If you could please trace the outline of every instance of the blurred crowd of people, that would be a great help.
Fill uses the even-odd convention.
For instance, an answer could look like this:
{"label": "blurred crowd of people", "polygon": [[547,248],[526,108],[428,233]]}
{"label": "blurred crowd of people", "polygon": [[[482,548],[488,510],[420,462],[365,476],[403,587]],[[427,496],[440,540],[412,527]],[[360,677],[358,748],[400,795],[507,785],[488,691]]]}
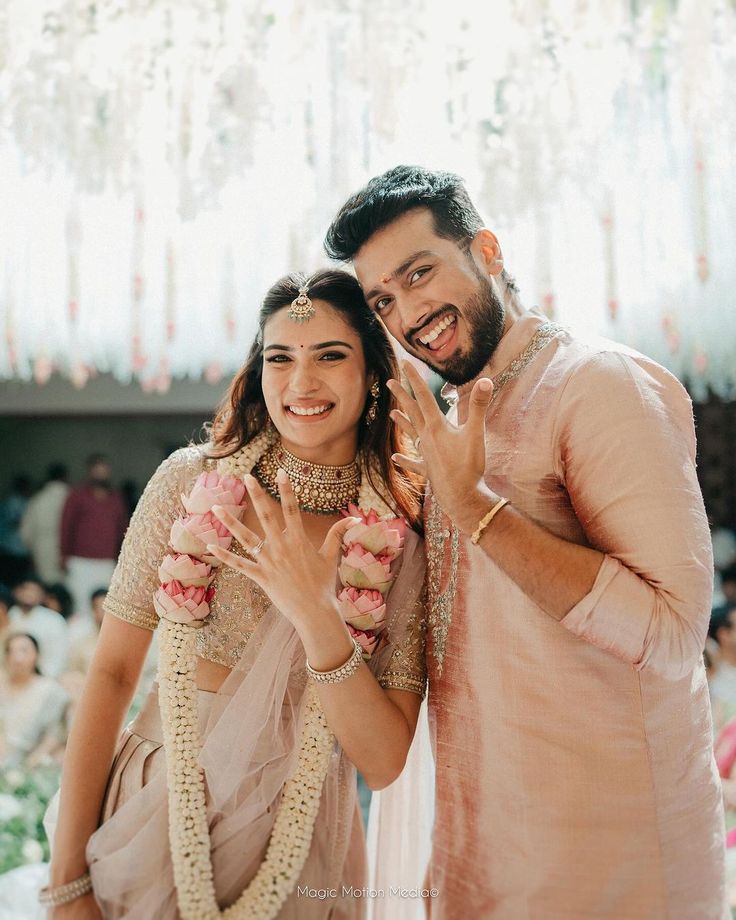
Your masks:
{"label": "blurred crowd of people", "polygon": [[[0,503],[0,762],[0,768],[27,767],[60,764],[71,722],[93,654],[104,614],[104,600],[133,505],[132,488],[127,495],[112,486],[110,462],[102,454],[96,454],[88,458],[86,480],[73,487],[67,483],[67,470],[60,464],[50,465],[45,482],[34,492],[26,476],[15,476],[10,492]],[[145,684],[153,679],[156,655],[152,650],[144,677]]]}

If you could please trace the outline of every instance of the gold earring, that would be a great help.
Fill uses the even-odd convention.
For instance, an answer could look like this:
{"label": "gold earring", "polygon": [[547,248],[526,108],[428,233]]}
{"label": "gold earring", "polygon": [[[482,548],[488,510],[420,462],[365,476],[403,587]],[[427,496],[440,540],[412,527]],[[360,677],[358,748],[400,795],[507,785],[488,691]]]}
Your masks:
{"label": "gold earring", "polygon": [[380,394],[380,389],[378,381],[374,381],[370,388],[369,392],[372,398],[371,403],[366,414],[366,424],[370,427],[376,419],[378,410],[378,398]]}

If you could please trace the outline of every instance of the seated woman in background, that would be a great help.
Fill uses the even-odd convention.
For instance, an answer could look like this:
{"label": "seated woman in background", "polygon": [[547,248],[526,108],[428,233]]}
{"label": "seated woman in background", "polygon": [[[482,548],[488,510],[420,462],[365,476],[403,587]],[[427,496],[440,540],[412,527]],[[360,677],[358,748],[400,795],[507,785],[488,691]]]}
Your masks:
{"label": "seated woman in background", "polygon": [[65,740],[65,712],[68,702],[68,696],[55,680],[42,676],[38,667],[39,647],[36,639],[27,633],[11,633],[4,640],[4,672],[0,672],[0,764],[4,767],[34,767],[60,758]]}

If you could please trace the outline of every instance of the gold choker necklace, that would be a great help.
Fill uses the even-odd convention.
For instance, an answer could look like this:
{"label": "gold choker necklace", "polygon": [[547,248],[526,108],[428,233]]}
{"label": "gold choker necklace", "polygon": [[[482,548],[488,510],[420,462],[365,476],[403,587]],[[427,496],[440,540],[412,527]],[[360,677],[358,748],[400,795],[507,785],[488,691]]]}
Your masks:
{"label": "gold choker necklace", "polygon": [[279,500],[278,485],[276,475],[279,468],[283,468],[287,473],[300,509],[308,513],[335,515],[345,508],[351,502],[357,502],[360,485],[360,466],[357,460],[343,466],[331,466],[316,464],[300,459],[288,451],[280,442],[276,443],[266,451],[253,469],[253,474],[270,495]]}

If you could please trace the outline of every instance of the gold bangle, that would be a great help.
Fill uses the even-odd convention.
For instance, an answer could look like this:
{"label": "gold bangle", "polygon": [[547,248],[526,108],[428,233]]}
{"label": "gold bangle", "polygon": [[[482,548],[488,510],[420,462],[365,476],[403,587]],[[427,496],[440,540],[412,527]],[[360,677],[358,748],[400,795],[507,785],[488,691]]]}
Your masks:
{"label": "gold bangle", "polygon": [[86,874],[63,885],[52,888],[45,887],[40,890],[38,900],[41,906],[48,907],[60,906],[68,903],[91,892],[92,890],[92,880],[89,872],[84,873]]}
{"label": "gold bangle", "polygon": [[480,521],[476,529],[471,537],[471,541],[473,544],[477,544],[484,530],[496,515],[505,505],[509,503],[505,498],[498,501],[484,517]]}
{"label": "gold bangle", "polygon": [[354,649],[351,655],[344,664],[333,670],[325,672],[314,670],[307,660],[306,667],[308,673],[313,680],[319,683],[325,683],[332,684],[344,681],[350,677],[358,668],[362,660],[362,648],[358,642],[353,639]]}

